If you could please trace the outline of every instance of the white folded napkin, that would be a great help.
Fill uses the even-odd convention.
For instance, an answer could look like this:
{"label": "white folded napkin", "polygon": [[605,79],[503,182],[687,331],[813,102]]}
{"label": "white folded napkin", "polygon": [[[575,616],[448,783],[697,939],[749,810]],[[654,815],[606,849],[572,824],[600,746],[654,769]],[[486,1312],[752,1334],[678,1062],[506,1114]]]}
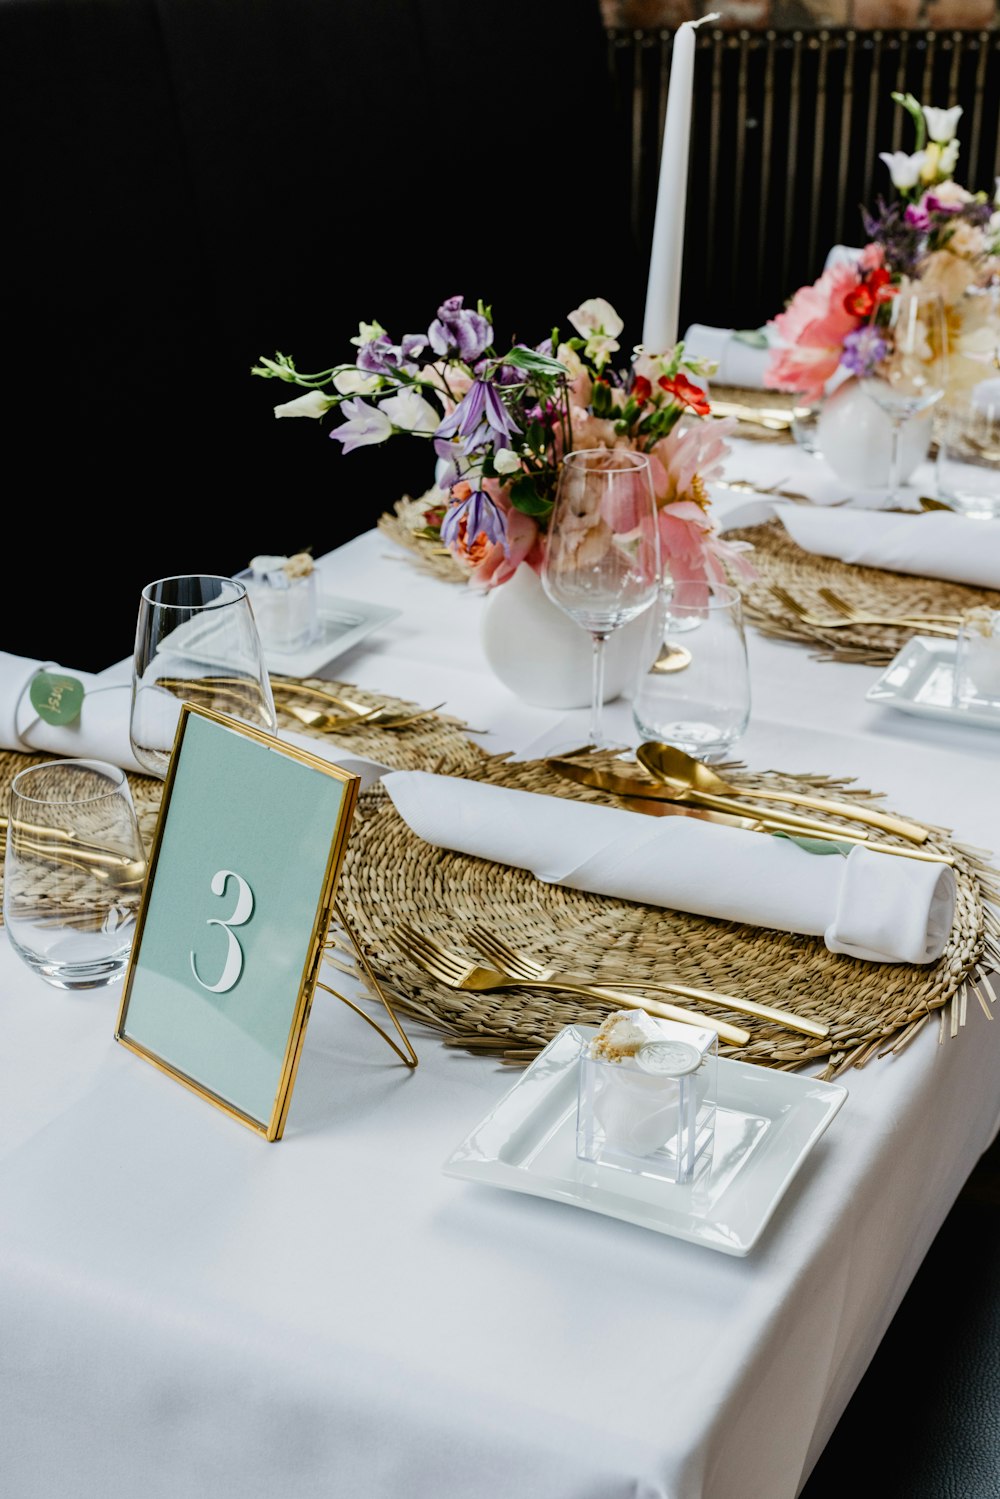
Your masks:
{"label": "white folded napkin", "polygon": [[[130,747],[129,734],[131,688],[129,683],[103,683],[98,675],[53,663],[0,652],[0,747],[8,750],[51,754],[69,758],[92,758],[111,763],[129,771],[141,772]],[[41,670],[78,680],[85,691],[80,716],[72,723],[62,725],[50,724],[41,718],[31,703],[29,693],[32,680]]]}
{"label": "white folded napkin", "polygon": [[[135,773],[146,774],[132,753],[129,733],[132,683],[113,672],[97,675],[46,662],[0,652],[0,748],[28,753],[50,754],[68,758],[98,759]],[[74,678],[82,684],[85,693],[79,718],[71,724],[53,725],[40,718],[29,698],[30,683],[40,670]],[[275,737],[361,776],[362,790],[378,779],[386,768],[380,763],[342,749],[334,739],[308,736],[279,728]]]}
{"label": "white folded napkin", "polygon": [[718,362],[718,369],[709,382],[732,385],[749,389],[764,389],[764,373],[770,357],[770,347],[756,347],[742,340],[738,330],[694,324],[689,326],[683,336],[686,357],[711,359]]}
{"label": "white folded napkin", "polygon": [[949,865],[891,857],[856,845],[847,857],[811,854],[793,841],[682,817],[653,818],[634,812],[423,772],[394,771],[382,778],[397,811],[417,835],[432,845],[528,870],[540,880],[596,894],[806,935],[822,935],[830,951],[872,961],[928,964],[940,957],[953,925],[956,885]]}
{"label": "white folded napkin", "polygon": [[994,520],[978,520],[951,512],[933,511],[916,515],[848,508],[831,509],[783,504],[775,509],[791,537],[807,551],[847,562],[1000,590],[1000,523]]}

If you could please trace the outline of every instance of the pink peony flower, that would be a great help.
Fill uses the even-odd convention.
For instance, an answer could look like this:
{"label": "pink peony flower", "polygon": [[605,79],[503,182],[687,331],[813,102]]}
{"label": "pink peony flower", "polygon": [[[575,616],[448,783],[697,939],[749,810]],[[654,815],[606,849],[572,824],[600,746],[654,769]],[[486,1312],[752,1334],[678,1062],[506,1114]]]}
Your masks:
{"label": "pink peony flower", "polygon": [[860,284],[858,266],[848,263],[832,265],[812,286],[800,288],[784,311],[773,320],[773,325],[784,345],[773,349],[763,382],[767,388],[801,392],[805,399],[817,400],[822,397],[827,382],[837,370],[845,337],[860,326],[862,320],[845,309],[845,298]]}

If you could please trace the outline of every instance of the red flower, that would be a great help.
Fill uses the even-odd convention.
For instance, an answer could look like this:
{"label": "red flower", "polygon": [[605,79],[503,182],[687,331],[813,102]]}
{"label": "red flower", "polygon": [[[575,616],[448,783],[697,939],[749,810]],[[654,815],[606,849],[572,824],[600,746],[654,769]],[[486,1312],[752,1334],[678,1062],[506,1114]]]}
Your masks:
{"label": "red flower", "polygon": [[675,377],[662,376],[657,382],[660,388],[672,396],[677,403],[687,407],[697,415],[706,416],[710,414],[710,405],[702,389],[689,380],[681,371]]}
{"label": "red flower", "polygon": [[843,303],[845,309],[849,314],[863,319],[869,317],[877,305],[891,299],[895,294],[895,289],[889,284],[891,279],[889,271],[883,267],[878,267],[870,272],[863,281],[845,296]]}
{"label": "red flower", "polygon": [[639,407],[644,406],[650,397],[652,389],[651,382],[644,376],[638,375],[633,379],[630,395]]}

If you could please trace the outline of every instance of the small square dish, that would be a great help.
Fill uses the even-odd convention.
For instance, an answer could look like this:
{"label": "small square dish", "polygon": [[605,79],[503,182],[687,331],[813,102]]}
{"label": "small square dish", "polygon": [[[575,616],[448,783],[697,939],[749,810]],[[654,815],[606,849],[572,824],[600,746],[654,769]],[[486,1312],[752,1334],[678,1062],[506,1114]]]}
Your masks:
{"label": "small square dish", "polygon": [[914,715],[991,728],[1000,730],[1000,712],[986,707],[956,706],[953,701],[955,670],[956,642],[950,638],[914,636],[901,649],[866,693],[867,701],[889,706]]}
{"label": "small square dish", "polygon": [[306,677],[314,674],[323,666],[349,650],[377,629],[400,615],[399,609],[352,598],[320,594],[318,606],[319,628],[314,640],[291,652],[265,647],[265,663],[269,671],[279,674]]}
{"label": "small square dish", "polygon": [[715,1137],[711,1166],[693,1182],[675,1184],[579,1159],[576,1153],[577,1068],[582,1043],[596,1034],[594,1026],[570,1025],[562,1029],[517,1081],[443,1164],[445,1174],[578,1206],[738,1257],[751,1252],[798,1169],[848,1097],[843,1086],[725,1058],[718,1059]]}

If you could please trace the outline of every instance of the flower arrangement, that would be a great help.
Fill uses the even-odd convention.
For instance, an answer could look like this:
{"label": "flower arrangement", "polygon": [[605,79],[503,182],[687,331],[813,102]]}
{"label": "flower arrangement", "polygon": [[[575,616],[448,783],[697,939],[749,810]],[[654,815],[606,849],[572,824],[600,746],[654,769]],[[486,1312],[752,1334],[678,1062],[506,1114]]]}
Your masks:
{"label": "flower arrangement", "polygon": [[880,152],[898,196],[888,202],[880,196],[875,211],[861,210],[867,242],[855,259],[830,265],[813,285],[800,288],[771,324],[776,337],[763,381],[769,388],[801,392],[804,400],[820,400],[835,377],[868,374],[878,354],[878,310],[910,282],[940,293],[946,309],[950,363],[949,392],[983,379],[983,366],[997,350],[997,299],[986,294],[1000,279],[1000,177],[991,203],[986,192],[971,193],[952,179],[961,148],[956,134],[962,106],[944,109],[921,105],[912,94],[893,93],[892,99],[906,110],[916,127],[915,151]]}
{"label": "flower arrangement", "polygon": [[710,404],[694,376],[712,373],[714,366],[685,358],[682,343],[666,354],[651,354],[639,346],[624,368],[614,364],[624,323],[605,299],[589,299],[567,316],[573,331],[564,339],[557,328],[539,345],[495,348],[491,309],[480,301],[474,310],[455,295],[443,301],[425,332],[394,339],[378,322],[360,324],[354,359],[314,374],[300,373],[289,356],[264,357],[251,373],[304,387],[306,393],[275,408],[275,415],[322,418],[332,411],[345,418],[329,432],[346,453],[404,434],[431,442],[437,460],[436,483],[428,493],[422,535],[443,542],[475,583],[489,589],[510,579],[522,562],[540,569],[562,456],[572,450],[599,447],[636,449],[649,457],[658,510],[662,554],[667,565],[694,579],[724,578],[727,559],[744,568],[737,551],[719,538],[706,485],[720,470],[732,421],[710,419]]}

